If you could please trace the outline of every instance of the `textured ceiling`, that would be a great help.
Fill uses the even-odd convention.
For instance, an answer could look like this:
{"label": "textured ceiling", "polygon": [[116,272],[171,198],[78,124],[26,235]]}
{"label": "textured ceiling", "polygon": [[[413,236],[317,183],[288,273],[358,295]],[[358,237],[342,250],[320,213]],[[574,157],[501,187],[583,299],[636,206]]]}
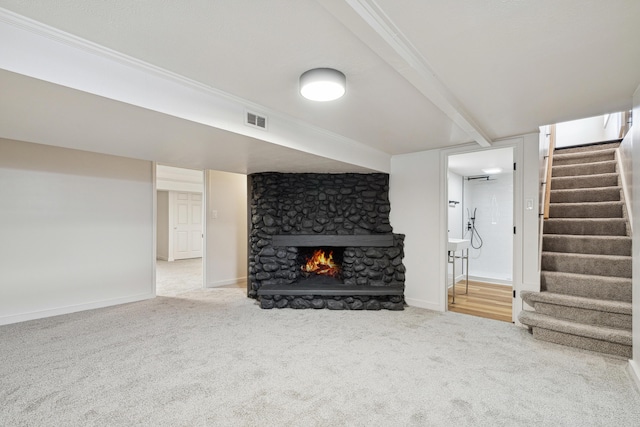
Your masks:
{"label": "textured ceiling", "polygon": [[[474,140],[450,119],[466,115],[475,128],[492,140],[536,131],[542,125],[630,108],[632,94],[640,82],[640,0],[562,0],[484,0],[466,1],[432,0],[425,2],[414,0],[270,0],[198,1],[144,0],[0,0],[0,7],[266,107],[393,155],[456,145]],[[347,96],[333,103],[311,103],[299,97],[297,83],[300,73],[315,67],[335,67],[347,75]],[[447,112],[422,88],[426,78],[434,80],[455,109]],[[422,75],[414,73],[416,65],[389,46],[400,39],[426,67]],[[385,25],[382,32],[357,9],[375,10]]]}

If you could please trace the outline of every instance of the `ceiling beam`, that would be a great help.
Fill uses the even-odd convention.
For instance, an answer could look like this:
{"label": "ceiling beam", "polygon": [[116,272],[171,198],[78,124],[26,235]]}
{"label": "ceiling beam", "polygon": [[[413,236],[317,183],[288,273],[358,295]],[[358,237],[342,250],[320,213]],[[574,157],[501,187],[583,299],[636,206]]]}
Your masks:
{"label": "ceiling beam", "polygon": [[[119,102],[120,107],[126,104],[198,124],[233,134],[232,140],[243,140],[246,148],[258,140],[274,145],[274,171],[290,166],[277,163],[278,152],[300,152],[300,159],[316,156],[329,167],[335,162],[336,168],[343,168],[345,163],[352,165],[354,171],[368,170],[389,173],[391,155],[358,141],[305,122],[299,119],[209,86],[17,14],[0,7],[0,93],[4,94],[11,86],[5,82],[13,73]],[[268,130],[245,125],[248,110],[265,115],[269,120]],[[2,116],[4,102],[0,102],[0,136],[5,137],[8,131],[17,127],[17,122],[9,126]],[[246,150],[229,142],[226,149],[241,156]],[[63,115],[65,105],[56,106],[56,114]],[[32,116],[24,115],[21,124],[31,123]],[[37,99],[34,92],[32,99]]]}
{"label": "ceiling beam", "polygon": [[431,102],[481,146],[486,147],[490,146],[492,142],[481,127],[477,124],[463,106],[452,93],[439,79],[427,61],[374,0],[317,0],[325,8],[348,28],[362,41],[416,88]]}

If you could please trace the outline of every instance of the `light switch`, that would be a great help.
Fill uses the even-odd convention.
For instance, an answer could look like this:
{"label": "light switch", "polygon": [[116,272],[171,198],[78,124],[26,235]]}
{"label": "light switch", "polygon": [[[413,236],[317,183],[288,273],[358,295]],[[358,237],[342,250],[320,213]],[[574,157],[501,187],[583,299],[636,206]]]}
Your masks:
{"label": "light switch", "polygon": [[527,198],[526,201],[526,210],[533,210],[534,208],[534,202],[532,198]]}
{"label": "light switch", "polygon": [[212,219],[217,219],[218,217],[218,211],[216,210],[211,210],[210,217]]}

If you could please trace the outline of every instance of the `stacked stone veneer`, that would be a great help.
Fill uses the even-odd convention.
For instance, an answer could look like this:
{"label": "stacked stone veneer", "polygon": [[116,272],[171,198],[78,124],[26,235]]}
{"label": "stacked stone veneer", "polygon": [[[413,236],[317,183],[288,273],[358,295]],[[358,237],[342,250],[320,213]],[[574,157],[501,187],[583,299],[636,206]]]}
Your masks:
{"label": "stacked stone veneer", "polygon": [[[402,309],[404,302],[403,296],[364,296],[322,297],[311,294],[304,296],[258,296],[258,290],[265,285],[289,285],[297,283],[301,278],[297,247],[291,246],[277,247],[272,244],[273,235],[374,235],[389,234],[393,231],[389,221],[390,206],[388,194],[388,174],[298,174],[260,173],[249,176],[250,230],[248,295],[260,299],[262,307],[370,309]],[[344,285],[371,286],[404,286],[405,268],[402,262],[404,235],[393,234],[393,246],[383,247],[345,246],[342,268]]]}

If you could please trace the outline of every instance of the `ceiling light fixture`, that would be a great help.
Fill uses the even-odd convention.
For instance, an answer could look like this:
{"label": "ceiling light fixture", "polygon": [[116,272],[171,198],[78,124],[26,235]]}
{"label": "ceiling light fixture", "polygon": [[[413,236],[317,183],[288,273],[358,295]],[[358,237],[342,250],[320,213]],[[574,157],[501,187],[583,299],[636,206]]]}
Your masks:
{"label": "ceiling light fixture", "polygon": [[302,96],[310,100],[323,102],[337,99],[343,96],[346,90],[346,78],[344,74],[338,70],[327,68],[317,68],[305,72],[300,77],[300,92]]}
{"label": "ceiling light fixture", "polygon": [[482,169],[482,172],[486,174],[498,174],[502,172],[502,169],[497,167],[496,168],[492,168]]}

